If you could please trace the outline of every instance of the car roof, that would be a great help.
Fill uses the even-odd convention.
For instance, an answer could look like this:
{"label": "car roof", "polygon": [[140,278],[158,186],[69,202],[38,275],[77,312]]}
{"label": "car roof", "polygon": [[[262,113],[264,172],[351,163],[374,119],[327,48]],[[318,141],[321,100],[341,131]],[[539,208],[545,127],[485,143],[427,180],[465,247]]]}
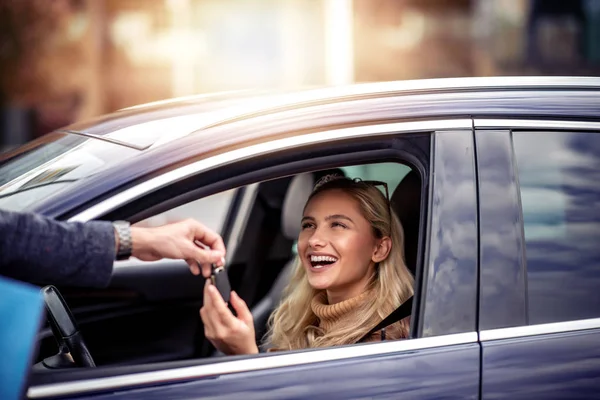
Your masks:
{"label": "car roof", "polygon": [[73,132],[83,132],[91,136],[100,137],[142,149],[147,149],[157,145],[161,145],[188,135],[229,123],[284,111],[326,104],[381,97],[432,94],[501,91],[558,89],[595,90],[600,89],[600,78],[594,77],[476,77],[472,78],[450,78],[368,83],[331,87],[278,91],[239,90],[191,96],[154,102],[127,108],[90,120],[73,124],[64,129]]}

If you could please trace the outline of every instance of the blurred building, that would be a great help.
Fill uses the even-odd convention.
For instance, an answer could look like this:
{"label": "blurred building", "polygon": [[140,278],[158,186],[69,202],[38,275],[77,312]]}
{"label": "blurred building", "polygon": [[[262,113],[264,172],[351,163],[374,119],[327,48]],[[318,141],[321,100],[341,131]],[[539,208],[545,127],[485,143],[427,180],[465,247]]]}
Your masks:
{"label": "blurred building", "polygon": [[[463,76],[514,75],[597,75],[600,68],[600,1],[592,0],[102,0],[53,0],[54,8],[60,6],[65,24],[40,24],[41,29],[48,29],[46,51],[33,51],[21,61],[29,67],[0,69],[6,79],[0,89],[2,109],[0,146],[14,145],[71,122],[140,103],[207,92],[253,88],[285,88],[373,81]],[[36,19],[14,22],[16,26],[36,27]],[[0,35],[19,34],[0,28]],[[30,0],[19,0],[19,6],[26,5]]]}

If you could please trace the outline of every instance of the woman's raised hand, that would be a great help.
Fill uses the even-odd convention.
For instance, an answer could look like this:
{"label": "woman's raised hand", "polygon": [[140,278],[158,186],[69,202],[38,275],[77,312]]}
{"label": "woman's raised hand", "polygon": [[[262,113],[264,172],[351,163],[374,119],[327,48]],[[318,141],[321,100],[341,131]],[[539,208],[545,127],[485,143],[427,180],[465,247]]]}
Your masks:
{"label": "woman's raised hand", "polygon": [[255,334],[252,314],[244,301],[234,292],[231,293],[230,302],[237,314],[237,317],[232,313],[214,285],[213,286],[208,279],[204,288],[204,295],[203,306],[200,310],[200,315],[204,325],[205,335],[218,350],[229,355],[252,354],[258,353],[258,348],[255,341]]}

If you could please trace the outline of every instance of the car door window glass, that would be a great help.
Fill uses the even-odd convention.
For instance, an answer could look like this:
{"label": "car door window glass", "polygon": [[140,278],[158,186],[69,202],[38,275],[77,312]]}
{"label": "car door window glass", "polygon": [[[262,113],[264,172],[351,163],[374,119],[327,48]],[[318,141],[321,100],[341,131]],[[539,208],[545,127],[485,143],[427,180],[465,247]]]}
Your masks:
{"label": "car door window glass", "polygon": [[519,132],[512,135],[520,185],[526,247],[528,290],[528,315],[530,324],[548,323],[600,317],[600,206],[600,134],[579,132]]}

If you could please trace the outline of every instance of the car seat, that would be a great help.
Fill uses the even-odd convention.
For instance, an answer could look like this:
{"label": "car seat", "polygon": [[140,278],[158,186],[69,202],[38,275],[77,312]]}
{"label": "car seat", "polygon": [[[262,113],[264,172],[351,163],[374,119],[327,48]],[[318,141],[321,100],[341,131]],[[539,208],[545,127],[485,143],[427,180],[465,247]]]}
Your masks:
{"label": "car seat", "polygon": [[[296,240],[300,232],[301,219],[304,206],[314,186],[314,177],[312,173],[303,173],[295,176],[290,183],[284,201],[282,210],[281,227],[283,235],[290,240]],[[291,258],[284,266],[268,292],[251,310],[253,316],[256,335],[259,342],[266,331],[266,327],[269,316],[281,300],[283,292],[289,281],[293,272],[294,263],[296,254],[293,253]]]}

